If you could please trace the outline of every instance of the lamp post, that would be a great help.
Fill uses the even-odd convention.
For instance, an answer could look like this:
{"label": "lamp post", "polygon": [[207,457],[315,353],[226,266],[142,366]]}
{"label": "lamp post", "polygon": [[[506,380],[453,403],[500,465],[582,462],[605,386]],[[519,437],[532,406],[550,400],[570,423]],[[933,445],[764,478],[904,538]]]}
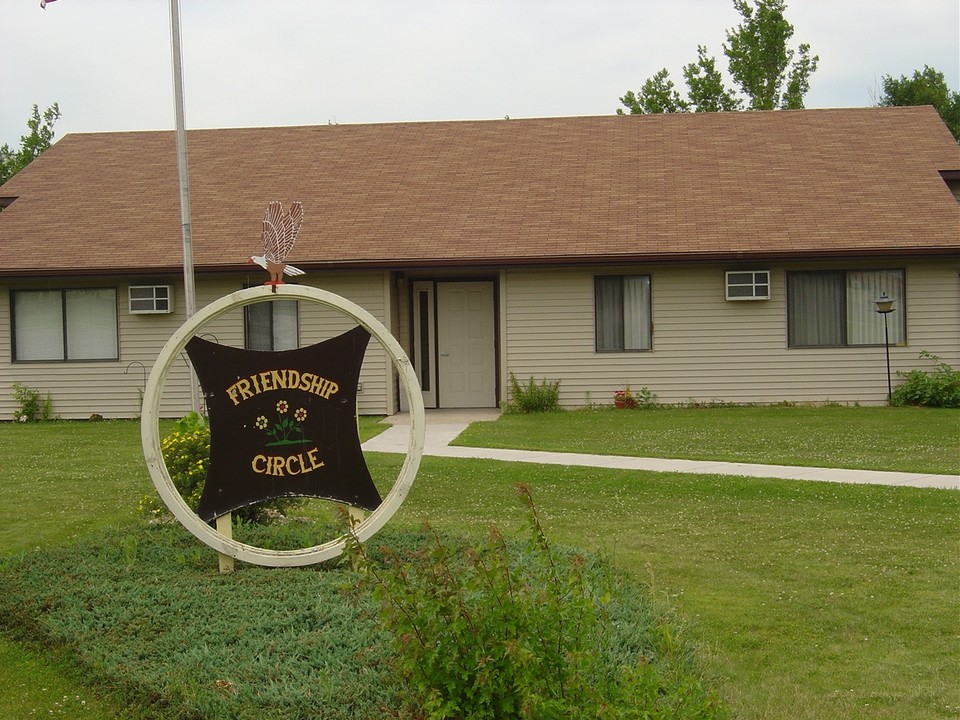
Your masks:
{"label": "lamp post", "polygon": [[884,340],[886,363],[887,382],[888,390],[888,405],[892,400],[892,390],[890,364],[888,324],[888,315],[894,311],[894,300],[888,296],[884,290],[880,298],[875,301],[877,313],[883,315],[884,329]]}

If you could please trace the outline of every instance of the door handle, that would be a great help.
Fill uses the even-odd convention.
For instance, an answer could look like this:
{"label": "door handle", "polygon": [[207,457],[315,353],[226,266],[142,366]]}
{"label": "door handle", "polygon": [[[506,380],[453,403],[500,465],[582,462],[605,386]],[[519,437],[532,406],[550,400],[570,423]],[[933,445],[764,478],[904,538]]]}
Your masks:
{"label": "door handle", "polygon": [[449,357],[449,353],[445,352],[442,352],[440,353],[441,357]]}

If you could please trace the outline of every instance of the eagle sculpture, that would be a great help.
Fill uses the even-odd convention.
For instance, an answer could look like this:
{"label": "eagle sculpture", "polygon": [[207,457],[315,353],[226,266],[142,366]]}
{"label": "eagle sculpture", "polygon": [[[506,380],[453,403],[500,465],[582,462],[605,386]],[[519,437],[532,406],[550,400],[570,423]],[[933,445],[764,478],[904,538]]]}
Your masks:
{"label": "eagle sculpture", "polygon": [[295,244],[303,218],[302,204],[294,201],[288,213],[284,211],[281,202],[275,200],[269,204],[264,216],[262,234],[263,256],[254,255],[248,258],[248,263],[256,264],[270,272],[270,280],[264,284],[274,286],[274,293],[276,285],[284,283],[283,275],[295,276],[305,274],[303,270],[285,263],[285,259]]}

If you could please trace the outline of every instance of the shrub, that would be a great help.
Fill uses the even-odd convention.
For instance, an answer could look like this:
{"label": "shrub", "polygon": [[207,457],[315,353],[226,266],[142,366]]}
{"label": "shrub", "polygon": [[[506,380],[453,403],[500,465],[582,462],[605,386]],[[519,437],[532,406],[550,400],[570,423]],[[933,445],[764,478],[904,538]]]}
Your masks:
{"label": "shrub", "polygon": [[434,720],[449,718],[493,719],[588,718],[683,718],[714,719],[727,717],[725,708],[702,686],[668,623],[652,616],[647,603],[640,619],[625,608],[637,608],[635,586],[627,592],[604,563],[554,549],[547,540],[529,490],[521,485],[518,492],[529,513],[530,539],[520,546],[508,544],[495,527],[479,547],[456,548],[428,528],[429,543],[407,556],[381,547],[382,563],[374,562],[356,538],[348,535],[347,553],[362,578],[361,589],[371,589],[379,604],[381,621],[393,639],[398,676],[405,682],[409,716]]}
{"label": "shrub", "polygon": [[559,394],[560,380],[548,381],[544,378],[538,386],[532,376],[526,385],[522,385],[511,371],[509,376],[511,391],[511,401],[507,406],[507,411],[525,413],[554,411],[560,409],[559,400]]}
{"label": "shrub", "polygon": [[53,418],[51,397],[49,392],[41,403],[39,391],[16,382],[13,386],[13,396],[18,408],[14,412],[14,420],[21,422],[30,422],[38,420],[49,420]]}
{"label": "shrub", "polygon": [[628,386],[624,389],[614,391],[614,404],[615,408],[622,409],[653,408],[657,406],[657,395],[651,391],[645,386],[635,393]]}
{"label": "shrub", "polygon": [[[192,412],[177,421],[173,432],[161,441],[161,451],[170,477],[180,495],[189,507],[195,511],[201,497],[209,465],[210,449],[210,431],[206,419],[198,413]],[[299,499],[284,498],[258,503],[241,508],[233,512],[233,518],[238,521],[253,523],[261,523],[269,520],[271,513],[283,513],[300,503]],[[159,518],[165,514],[166,508],[154,494],[142,498],[139,504],[140,512],[152,518]]]}
{"label": "shrub", "polygon": [[620,409],[634,409],[637,405],[636,399],[628,386],[623,390],[617,390],[614,394],[614,407]]}
{"label": "shrub", "polygon": [[934,363],[934,370],[930,372],[917,369],[908,372],[898,371],[898,376],[905,378],[905,382],[897,387],[892,393],[891,404],[895,406],[914,405],[931,407],[960,408],[960,370],[955,370],[939,357],[923,350],[919,357],[929,359]]}

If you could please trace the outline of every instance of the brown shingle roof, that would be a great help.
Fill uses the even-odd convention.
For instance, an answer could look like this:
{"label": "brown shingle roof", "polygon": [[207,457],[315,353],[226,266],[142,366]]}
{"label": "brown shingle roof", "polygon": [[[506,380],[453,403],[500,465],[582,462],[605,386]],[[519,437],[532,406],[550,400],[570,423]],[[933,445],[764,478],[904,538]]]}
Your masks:
{"label": "brown shingle roof", "polygon": [[[590,262],[607,258],[651,261],[884,254],[955,254],[960,251],[960,209],[938,171],[960,170],[960,150],[932,108],[920,107],[565,118],[491,121],[202,130],[188,131],[194,260],[197,269],[234,269],[259,248],[260,219],[269,200],[303,201],[306,221],[290,261],[303,266],[500,265],[531,262]],[[0,196],[19,197],[0,216],[0,242],[4,250],[3,274],[179,269],[181,238],[175,144],[172,131],[67,135],[0,190]]]}

